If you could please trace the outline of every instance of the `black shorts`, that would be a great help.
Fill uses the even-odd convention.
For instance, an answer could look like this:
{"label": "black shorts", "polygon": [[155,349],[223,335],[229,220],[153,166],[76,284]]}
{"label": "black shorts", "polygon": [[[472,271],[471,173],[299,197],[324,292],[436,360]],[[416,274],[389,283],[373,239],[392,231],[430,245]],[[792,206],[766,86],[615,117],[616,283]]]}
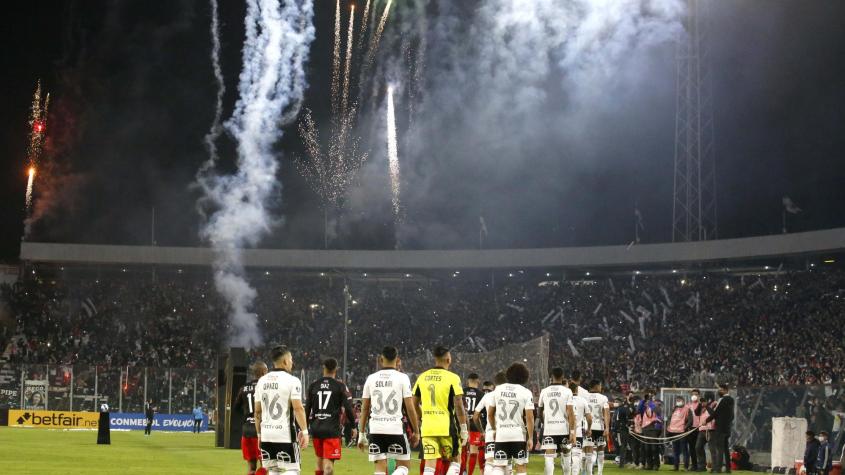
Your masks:
{"label": "black shorts", "polygon": [[494,450],[494,465],[501,466],[508,465],[512,459],[517,465],[524,465],[528,463],[529,454],[527,450],[526,442],[496,442]]}
{"label": "black shorts", "polygon": [[590,441],[593,446],[602,446],[606,445],[606,441],[604,431],[600,430],[591,430]]}
{"label": "black shorts", "polygon": [[541,449],[546,450],[553,449],[559,452],[567,452],[572,447],[569,443],[569,436],[563,435],[551,435],[547,436],[543,435],[541,442]]}
{"label": "black shorts", "polygon": [[299,445],[295,443],[281,443],[260,441],[260,449],[262,466],[268,469],[278,468],[284,470],[300,470],[300,454]]}
{"label": "black shorts", "polygon": [[368,452],[370,461],[373,462],[390,458],[401,461],[405,461],[410,460],[410,455],[411,451],[408,439],[405,434],[370,434]]}

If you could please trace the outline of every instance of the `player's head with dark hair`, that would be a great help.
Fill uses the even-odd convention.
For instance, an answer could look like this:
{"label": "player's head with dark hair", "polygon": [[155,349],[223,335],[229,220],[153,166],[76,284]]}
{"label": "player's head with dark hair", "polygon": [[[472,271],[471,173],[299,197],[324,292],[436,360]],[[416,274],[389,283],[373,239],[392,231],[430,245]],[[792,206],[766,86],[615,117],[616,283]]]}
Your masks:
{"label": "player's head with dark hair", "polygon": [[568,387],[574,395],[577,395],[579,386],[574,380],[570,379],[568,382]]}
{"label": "player's head with dark hair", "polygon": [[505,372],[499,372],[494,375],[494,383],[496,386],[507,383],[507,379],[506,374]]}
{"label": "player's head with dark hair", "polygon": [[600,380],[594,379],[592,380],[591,380],[589,384],[589,388],[590,392],[601,392],[602,390],[602,384]]}
{"label": "player's head with dark hair", "polygon": [[382,351],[380,355],[380,362],[382,367],[387,368],[396,368],[398,361],[398,351],[396,347],[390,346],[385,346]]}
{"label": "player's head with dark hair", "polygon": [[488,380],[482,383],[482,388],[484,392],[489,392],[493,390],[495,386],[493,382]]}
{"label": "player's head with dark hair", "polygon": [[272,348],[270,355],[275,368],[289,371],[293,368],[293,363],[291,351],[285,345],[279,345]]}
{"label": "player's head with dark hair", "polygon": [[262,361],[258,361],[253,364],[250,369],[254,379],[259,379],[263,376],[268,372],[268,368],[266,364]]}
{"label": "player's head with dark hair", "polygon": [[338,367],[338,361],[334,358],[326,358],[322,363],[323,370],[324,376],[334,377],[336,375]]}
{"label": "player's head with dark hair", "polygon": [[436,366],[448,369],[451,364],[451,359],[450,350],[444,346],[439,345],[433,349],[433,355],[435,360]]}
{"label": "player's head with dark hair", "polygon": [[558,367],[554,367],[551,371],[552,382],[554,383],[558,383],[559,384],[563,382],[564,378],[564,371],[562,368]]}
{"label": "player's head with dark hair", "polygon": [[571,372],[570,378],[570,382],[574,382],[577,385],[579,385],[581,381],[581,371],[577,369],[576,369]]}
{"label": "player's head with dark hair", "polygon": [[478,388],[480,382],[480,378],[478,374],[476,373],[470,373],[467,377],[467,385],[470,387],[474,388]]}
{"label": "player's head with dark hair", "polygon": [[527,366],[522,363],[513,363],[506,371],[507,382],[513,384],[525,385],[529,381],[530,374]]}

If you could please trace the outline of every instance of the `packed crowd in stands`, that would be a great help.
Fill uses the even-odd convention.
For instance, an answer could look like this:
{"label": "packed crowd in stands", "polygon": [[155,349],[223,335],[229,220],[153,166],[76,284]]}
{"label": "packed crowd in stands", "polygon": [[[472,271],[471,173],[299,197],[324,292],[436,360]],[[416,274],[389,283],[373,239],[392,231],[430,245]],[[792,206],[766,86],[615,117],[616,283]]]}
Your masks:
{"label": "packed crowd in stands", "polygon": [[[551,342],[550,364],[579,369],[605,381],[609,390],[712,384],[713,375],[730,375],[733,384],[755,386],[842,383],[845,376],[845,331],[841,320],[845,312],[845,271],[811,269],[806,271],[735,274],[674,274],[598,277],[540,278],[519,273],[497,277],[494,282],[457,273],[436,278],[381,279],[357,276],[350,283],[349,367],[351,387],[374,367],[375,355],[384,344],[395,344],[407,355],[419,355],[438,343],[463,351],[483,351],[549,334]],[[191,368],[211,368],[225,345],[229,329],[225,306],[207,276],[172,274],[157,276],[119,273],[101,278],[63,276],[59,272],[0,287],[0,355],[6,363],[34,363]],[[322,357],[343,354],[343,279],[336,276],[260,275],[252,276],[259,295],[254,307],[266,343],[283,342],[295,348],[298,367],[317,368]]]}

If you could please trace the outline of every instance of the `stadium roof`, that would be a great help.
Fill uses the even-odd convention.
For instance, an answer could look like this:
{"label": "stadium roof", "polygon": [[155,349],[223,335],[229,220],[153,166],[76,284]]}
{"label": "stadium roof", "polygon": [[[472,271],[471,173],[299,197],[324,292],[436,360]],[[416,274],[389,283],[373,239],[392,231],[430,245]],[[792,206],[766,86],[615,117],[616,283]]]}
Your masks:
{"label": "stadium roof", "polygon": [[[842,252],[845,248],[845,227],[827,230],[745,238],[680,243],[646,244],[637,245],[528,249],[469,250],[402,250],[398,251],[346,250],[287,250],[249,249],[244,251],[244,262],[247,267],[293,269],[419,270],[430,269],[484,269],[578,267],[610,267],[653,266],[738,260],[746,260]],[[210,266],[214,258],[214,250],[209,248],[71,244],[24,242],[21,248],[22,261],[71,264],[106,264],[184,266]]]}

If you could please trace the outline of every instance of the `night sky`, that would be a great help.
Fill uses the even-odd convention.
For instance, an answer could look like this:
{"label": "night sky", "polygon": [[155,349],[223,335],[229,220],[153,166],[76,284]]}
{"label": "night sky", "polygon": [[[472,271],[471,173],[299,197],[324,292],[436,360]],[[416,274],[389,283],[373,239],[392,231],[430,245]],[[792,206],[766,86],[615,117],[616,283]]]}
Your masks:
{"label": "night sky", "polygon": [[[541,72],[545,59],[526,56],[519,32],[502,34],[485,21],[481,0],[454,2],[403,2],[388,23],[356,133],[371,153],[345,203],[331,247],[392,249],[399,234],[404,248],[467,248],[477,246],[479,215],[487,220],[490,247],[626,244],[632,240],[635,202],[644,216],[643,242],[670,241],[675,90],[674,46],[669,42],[641,45],[623,61],[597,67],[593,58]],[[149,245],[152,208],[156,209],[156,240],[159,245],[201,245],[193,177],[206,156],[202,140],[212,120],[215,89],[209,57],[209,5],[203,1],[88,1],[19,2],[4,15],[0,115],[0,194],[0,261],[14,262],[23,230],[28,108],[37,78],[54,96],[36,198],[40,215],[29,238],[34,241]],[[713,2],[711,36],[720,238],[780,233],[782,196],[789,195],[805,212],[791,218],[790,231],[845,226],[845,2],[838,0],[724,0]],[[262,247],[322,248],[323,219],[318,200],[291,161],[304,152],[295,126],[288,126],[278,145],[281,193],[271,208],[279,222]],[[384,83],[408,83],[402,66],[404,39],[417,46],[409,27],[427,24],[425,66],[416,118],[412,122],[408,87],[400,88],[399,125],[405,216],[401,229],[395,229],[391,215],[383,136]],[[321,125],[327,123],[334,0],[315,0],[317,37],[312,45],[305,102]],[[222,64],[227,83],[226,112],[231,113],[240,68],[244,10],[243,2],[221,0]],[[232,138],[222,139],[223,171],[230,170],[235,156]]]}

